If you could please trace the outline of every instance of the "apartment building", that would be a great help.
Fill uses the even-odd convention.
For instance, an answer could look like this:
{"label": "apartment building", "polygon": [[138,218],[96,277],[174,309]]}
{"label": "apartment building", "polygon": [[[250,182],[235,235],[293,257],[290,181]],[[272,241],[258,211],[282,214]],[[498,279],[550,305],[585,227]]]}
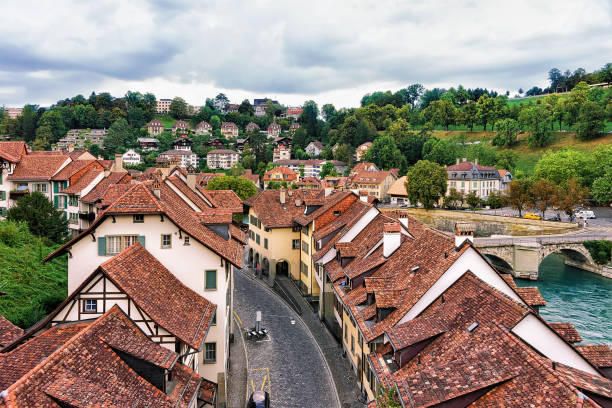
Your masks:
{"label": "apartment building", "polygon": [[156,112],[159,114],[168,114],[170,111],[170,105],[172,101],[172,99],[158,99],[156,103]]}
{"label": "apartment building", "polygon": [[207,155],[207,166],[212,169],[229,169],[233,167],[240,159],[240,154],[235,151],[227,149],[216,149],[210,151]]}
{"label": "apartment building", "polygon": [[164,129],[164,125],[163,124],[160,120],[155,119],[150,121],[147,125],[147,132],[152,136],[160,136]]}
{"label": "apartment building", "polygon": [[188,137],[182,136],[176,139],[173,144],[173,149],[160,153],[157,160],[160,162],[176,164],[184,168],[190,166],[197,167],[198,158],[196,154],[192,152],[191,147],[193,142]]}
{"label": "apartment building", "polygon": [[66,137],[59,139],[53,149],[56,150],[66,150],[70,148],[75,149],[82,149],[86,140],[88,140],[92,143],[102,147],[107,133],[107,129],[72,129],[67,132]]}
{"label": "apartment building", "polygon": [[279,146],[273,150],[273,162],[275,163],[282,160],[290,160],[291,154],[291,150],[283,145]]}
{"label": "apartment building", "polygon": [[[15,187],[9,179],[9,177],[13,175],[16,167],[23,157],[27,155],[27,151],[25,142],[19,141],[0,141],[0,219],[5,218],[9,207],[11,206],[10,201],[18,198],[19,193]],[[23,186],[20,189],[29,191],[30,185]],[[11,195],[13,191],[15,192],[12,198]]]}
{"label": "apartment building", "polygon": [[272,182],[282,183],[285,182],[290,186],[294,182],[298,181],[299,175],[287,167],[282,166],[278,166],[273,168],[265,173],[263,178],[264,184],[264,188],[268,188],[269,183]]}
{"label": "apartment building", "polygon": [[175,133],[178,131],[180,134],[184,134],[188,132],[187,131],[191,129],[191,126],[186,122],[182,120],[177,120],[174,124],[172,128],[172,132]]}
{"label": "apartment building", "polygon": [[[311,159],[309,160],[286,159],[276,161],[275,164],[288,167],[299,174],[302,168],[304,172],[304,177],[318,177],[324,164],[328,161],[326,160]],[[334,160],[328,160],[335,165],[334,166],[338,174],[343,174],[347,169],[346,163]]]}
{"label": "apartment building", "polygon": [[235,123],[231,122],[222,122],[221,127],[221,134],[225,137],[229,139],[233,139],[238,137],[239,135],[239,131],[238,127]]}
{"label": "apartment building", "polygon": [[[232,224],[232,213],[243,208],[225,208],[226,197],[206,196],[195,188],[195,173],[184,176],[159,177],[137,184],[133,184],[104,210],[89,228],[44,259],[48,261],[69,251],[71,255],[68,260],[68,292],[72,293],[86,287],[92,272],[107,268],[114,257],[130,249],[138,253],[133,257],[143,263],[142,273],[148,274],[151,268],[149,259],[155,259],[175,277],[184,286],[216,306],[216,313],[210,316],[211,326],[208,332],[196,336],[184,335],[183,342],[192,349],[199,350],[192,363],[197,373],[207,379],[220,385],[224,384],[228,360],[228,349],[232,310],[232,266],[241,267],[241,257],[244,234]],[[179,345],[169,337],[181,337],[168,325],[159,324],[160,328],[149,334],[152,340],[173,350]],[[185,321],[176,325],[174,330],[182,330],[195,319],[185,317]],[[186,310],[176,310],[177,315],[182,316],[190,312]],[[182,296],[168,292],[168,303],[175,296]],[[137,302],[138,289],[130,296]],[[155,321],[154,313],[145,312]],[[220,387],[219,393],[225,396],[225,390]],[[147,288],[154,283],[147,279]],[[191,328],[195,329],[200,326],[194,323]],[[181,348],[182,356],[188,348]]]}
{"label": "apartment building", "polygon": [[150,151],[154,151],[158,150],[158,146],[159,142],[158,139],[154,138],[138,138],[137,141],[141,147],[141,148],[143,152]]}
{"label": "apartment building", "polygon": [[9,118],[14,119],[15,119],[20,116],[23,111],[23,108],[5,108],[5,111]]}
{"label": "apartment building", "polygon": [[496,168],[491,166],[483,166],[479,165],[477,160],[470,162],[463,158],[461,161],[458,157],[456,165],[446,166],[448,179],[447,186],[447,194],[453,188],[466,195],[473,192],[481,199],[486,199],[491,192],[499,192],[502,188],[502,178]]}
{"label": "apartment building", "polygon": [[390,171],[363,171],[351,177],[351,180],[348,187],[355,192],[362,192],[369,196],[373,196],[381,200],[388,196],[387,192],[397,178],[394,172]]}
{"label": "apartment building", "polygon": [[127,151],[122,155],[123,163],[127,165],[137,165],[141,163],[142,163],[141,156],[141,155],[132,149],[130,149]]}
{"label": "apartment building", "polygon": [[288,107],[286,111],[286,115],[287,117],[291,117],[295,120],[298,120],[301,115],[303,112],[303,107],[299,106],[291,106],[293,107]]}

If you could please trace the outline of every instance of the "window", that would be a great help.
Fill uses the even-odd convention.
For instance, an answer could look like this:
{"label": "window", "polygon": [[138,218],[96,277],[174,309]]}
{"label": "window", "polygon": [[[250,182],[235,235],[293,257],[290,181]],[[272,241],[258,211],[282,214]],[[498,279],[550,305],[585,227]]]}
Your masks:
{"label": "window", "polygon": [[78,219],[79,221],[78,214],[76,213],[69,213],[69,223],[72,224],[78,224]]}
{"label": "window", "polygon": [[133,215],[133,222],[136,223],[144,223],[144,215],[142,214],[135,214],[137,215]]}
{"label": "window", "polygon": [[344,336],[345,342],[348,342],[348,328],[346,322],[344,325]]}
{"label": "window", "polygon": [[256,242],[259,246],[260,242],[260,235],[258,234],[256,234]]}
{"label": "window", "polygon": [[354,335],[351,335],[351,353],[353,353],[354,355],[355,349],[354,345],[355,347]]}
{"label": "window", "polygon": [[216,308],[212,319],[211,325],[216,325],[217,323],[217,311]]}
{"label": "window", "polygon": [[7,216],[7,208],[5,207],[0,207],[0,216],[5,217]]}
{"label": "window", "polygon": [[67,197],[65,196],[55,196],[54,199],[56,208],[63,209],[65,209],[67,206]]}
{"label": "window", "polygon": [[302,261],[300,262],[301,272],[302,274],[307,277],[308,275],[308,265]]}
{"label": "window", "polygon": [[333,213],[334,216],[339,216],[341,213],[342,212],[338,210],[334,210]]}
{"label": "window", "polygon": [[70,196],[69,199],[69,205],[72,206],[78,206],[78,198],[75,196]]}
{"label": "window", "polygon": [[268,249],[268,239],[266,238],[264,238],[264,248],[267,249]]}
{"label": "window", "polygon": [[292,242],[292,249],[297,250],[295,249],[300,249],[300,240],[298,239],[294,239]]}
{"label": "window", "polygon": [[37,183],[33,185],[35,191],[43,193],[47,193],[48,187],[46,183]]}
{"label": "window", "polygon": [[137,242],[139,236],[133,235],[127,235],[123,236],[106,236],[106,254],[117,254],[121,252],[132,245]]}
{"label": "window", "polygon": [[161,247],[162,249],[166,249],[171,248],[172,244],[171,239],[171,234],[162,234],[161,237]]}
{"label": "window", "polygon": [[217,288],[217,271],[215,270],[207,270],[205,273],[205,290],[216,290]]}
{"label": "window", "polygon": [[309,235],[308,226],[303,226],[301,230],[302,234],[306,235],[307,236]]}
{"label": "window", "polygon": [[306,253],[307,255],[309,252],[309,246],[307,242],[302,240],[302,251]]}
{"label": "window", "polygon": [[190,245],[190,237],[186,235],[184,237],[184,245]]}
{"label": "window", "polygon": [[85,301],[84,308],[84,312],[96,313],[97,311],[97,300],[93,299],[86,299]]}
{"label": "window", "polygon": [[215,363],[216,361],[216,343],[205,343],[204,359],[204,363],[206,364]]}

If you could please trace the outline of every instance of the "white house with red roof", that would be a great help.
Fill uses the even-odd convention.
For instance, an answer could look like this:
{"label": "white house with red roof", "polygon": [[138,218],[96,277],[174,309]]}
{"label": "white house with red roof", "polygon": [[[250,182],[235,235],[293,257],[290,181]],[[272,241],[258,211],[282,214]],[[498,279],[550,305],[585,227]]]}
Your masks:
{"label": "white house with red roof", "polygon": [[473,192],[481,199],[486,199],[491,192],[499,192],[502,188],[502,178],[500,175],[499,170],[492,166],[485,166],[479,165],[477,159],[473,162],[469,162],[464,157],[461,161],[458,157],[456,164],[446,167],[447,175],[447,193],[454,189],[466,195]]}

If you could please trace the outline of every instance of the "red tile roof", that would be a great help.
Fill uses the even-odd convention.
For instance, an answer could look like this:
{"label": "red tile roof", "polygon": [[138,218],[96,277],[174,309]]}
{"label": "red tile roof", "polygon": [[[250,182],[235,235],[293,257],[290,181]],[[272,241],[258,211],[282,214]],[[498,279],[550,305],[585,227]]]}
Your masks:
{"label": "red tile roof", "polygon": [[230,210],[233,212],[237,212],[241,213],[243,210],[243,202],[234,191],[230,190],[207,190],[208,195],[211,197],[214,207]]}
{"label": "red tile roof", "polygon": [[23,331],[24,330],[13,324],[7,319],[4,316],[0,315],[0,348],[5,345],[10,343],[19,337],[23,334]]}
{"label": "red tile roof", "polygon": [[90,185],[103,171],[98,169],[90,169],[75,182],[65,189],[61,191],[61,193],[68,194],[79,194],[84,189]]}
{"label": "red tile roof", "polygon": [[391,171],[363,171],[358,173],[351,178],[351,183],[366,184],[376,184],[376,185],[380,184],[390,175],[394,176]]}
{"label": "red tile roof", "polygon": [[571,323],[563,322],[550,322],[549,326],[566,341],[569,343],[574,343],[581,342],[582,339],[579,333],[576,329]]}
{"label": "red tile roof", "polygon": [[25,155],[19,162],[15,168],[14,173],[6,178],[9,180],[50,180],[52,177],[60,168],[65,163],[70,160],[68,156],[58,155]]}
{"label": "red tile roof", "polygon": [[547,304],[537,287],[516,287],[515,290],[520,297],[529,305],[533,307],[544,306]]}
{"label": "red tile roof", "polygon": [[[202,379],[190,369],[176,362],[178,355],[166,348],[153,343],[140,330],[118,307],[114,307],[92,323],[73,323],[65,327],[57,326],[10,352],[1,355],[2,372],[24,362],[31,367],[5,389],[0,398],[6,407],[56,407],[58,402],[72,406],[109,406],[120,407],[133,406],[186,407],[194,399]],[[177,382],[171,394],[167,395],[143,378],[122,359],[118,352],[130,355],[163,369],[171,369]],[[30,352],[43,358],[34,360]],[[65,335],[57,335],[62,330]]]}
{"label": "red tile roof", "polygon": [[104,273],[120,288],[150,317],[159,325],[180,339],[194,349],[200,349],[210,326],[217,306],[185,286],[152,255],[137,242],[126,250],[100,265],[99,269]]}
{"label": "red tile roof", "polygon": [[458,164],[447,166],[446,165],[446,170],[449,171],[469,171],[473,169],[474,167],[478,170],[496,170],[496,168],[492,166],[486,166],[476,165],[475,163],[466,161],[465,162],[461,162]]}
{"label": "red tile roof", "polygon": [[[297,180],[298,174],[293,171],[287,167],[282,166],[278,166],[264,173],[263,180],[266,181],[290,181]],[[282,177],[279,179],[272,177],[276,174],[281,174]]]}
{"label": "red tile roof", "polygon": [[23,156],[27,155],[26,144],[22,141],[0,141],[0,158],[10,162],[16,163],[20,161]]}
{"label": "red tile roof", "polygon": [[293,226],[293,218],[303,214],[305,209],[304,199],[319,198],[324,196],[324,191],[317,189],[298,189],[294,190],[285,191],[285,203],[281,204],[280,200],[281,190],[265,190],[245,201],[246,205],[252,208],[266,228],[285,228]]}
{"label": "red tile roof", "polygon": [[599,368],[608,368],[612,367],[612,346],[605,344],[588,344],[586,345],[580,345],[576,346],[581,355],[582,355],[592,364]]}
{"label": "red tile roof", "polygon": [[69,180],[73,175],[95,162],[97,160],[74,160],[64,167],[52,177],[52,180]]}

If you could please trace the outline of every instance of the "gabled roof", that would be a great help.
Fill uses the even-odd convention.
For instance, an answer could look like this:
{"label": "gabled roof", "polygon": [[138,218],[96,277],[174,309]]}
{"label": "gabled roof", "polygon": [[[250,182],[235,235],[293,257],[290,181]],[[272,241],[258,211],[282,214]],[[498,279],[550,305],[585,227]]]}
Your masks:
{"label": "gabled roof", "polygon": [[[59,407],[59,402],[71,406],[90,406],[141,407],[153,405],[157,407],[185,407],[194,399],[202,378],[188,368],[176,362],[178,358],[177,354],[150,341],[130,319],[116,305],[92,323],[73,323],[63,326],[56,326],[8,353],[0,355],[0,373],[11,372],[11,378],[2,378],[10,381],[3,384],[3,392],[0,397],[5,407]],[[129,355],[165,370],[171,370],[177,382],[171,394],[167,395],[143,378],[120,355]],[[17,366],[20,370],[16,376],[14,370]]]}
{"label": "gabled roof", "polygon": [[281,190],[265,190],[245,201],[244,204],[252,208],[260,219],[263,225],[267,228],[284,228],[291,227],[295,216],[302,215],[306,208],[305,203],[305,199],[320,198],[324,197],[324,191],[319,189],[298,189],[294,190],[285,191],[285,204],[280,202]]}
{"label": "gabled roof", "polygon": [[78,194],[85,188],[91,184],[99,175],[103,173],[103,170],[97,169],[90,169],[75,182],[65,189],[60,192],[66,194]]}
{"label": "gabled roof", "polygon": [[137,242],[129,248],[99,266],[99,270],[107,276],[137,304],[142,310],[158,324],[169,332],[194,349],[200,350],[215,313],[216,306],[206,299],[184,285],[150,253]]}
{"label": "gabled roof", "polygon": [[590,363],[599,368],[608,368],[612,367],[612,346],[605,344],[587,344],[585,345],[580,345],[576,346],[581,355],[583,355]]}
{"label": "gabled roof", "polygon": [[387,194],[390,195],[399,196],[403,196],[407,197],[407,193],[405,185],[406,181],[406,176],[403,176],[394,181],[394,182],[387,191]]}
{"label": "gabled roof", "polygon": [[215,207],[233,211],[234,212],[243,212],[243,202],[234,191],[230,190],[206,190],[213,203]]}
{"label": "gabled roof", "polygon": [[61,155],[24,155],[15,168],[14,173],[6,178],[9,180],[51,180],[52,177],[61,167],[65,163],[71,159],[67,156]]}
{"label": "gabled roof", "polygon": [[23,334],[23,329],[16,326],[7,319],[4,316],[0,315],[0,348],[5,345],[10,343]]}
{"label": "gabled roof", "polygon": [[391,171],[363,171],[351,177],[351,183],[370,184],[380,184],[390,175],[395,177]]}
{"label": "gabled roof", "polygon": [[26,144],[22,141],[0,141],[0,158],[10,162],[16,163],[20,161],[23,156],[27,155]]}
{"label": "gabled roof", "polygon": [[96,161],[94,160],[73,160],[52,177],[52,180],[56,181],[57,180],[67,180],[69,179],[78,172],[82,170]]}
{"label": "gabled roof", "polygon": [[550,322],[549,326],[567,342],[570,343],[574,343],[581,342],[582,339],[579,333],[576,329],[571,323],[565,322]]}

